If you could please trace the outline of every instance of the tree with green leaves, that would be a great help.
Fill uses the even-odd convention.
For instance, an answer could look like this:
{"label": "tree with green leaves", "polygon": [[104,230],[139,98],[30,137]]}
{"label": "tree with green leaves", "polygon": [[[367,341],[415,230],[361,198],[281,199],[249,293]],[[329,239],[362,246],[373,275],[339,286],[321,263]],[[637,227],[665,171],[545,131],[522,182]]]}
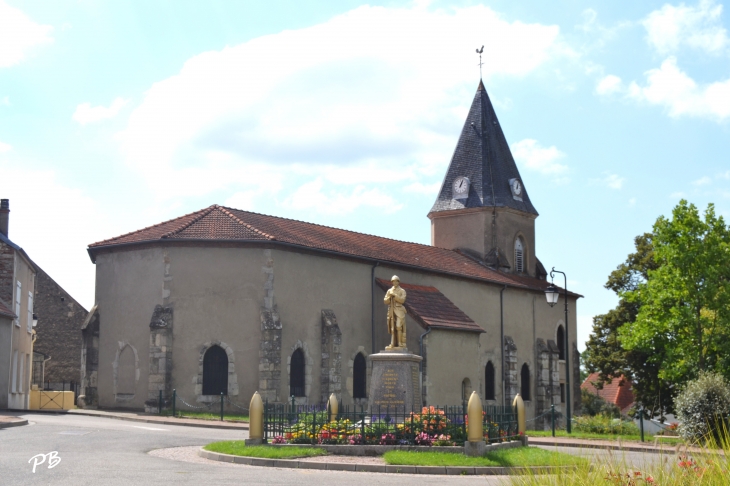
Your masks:
{"label": "tree with green leaves", "polygon": [[620,343],[627,350],[647,353],[647,364],[659,367],[659,377],[678,386],[683,385],[704,371],[715,371],[730,377],[730,363],[728,355],[730,351],[730,232],[722,217],[715,214],[714,205],[710,204],[702,217],[696,207],[683,200],[673,209],[672,220],[660,216],[655,224],[653,238],[655,269],[649,271],[648,278],[633,289],[622,292],[621,297],[628,302],[640,306],[635,320],[621,327],[619,334]]}
{"label": "tree with green leaves", "polygon": [[660,216],[651,232],[635,238],[636,251],[610,275],[606,286],[621,297],[618,306],[605,314],[594,317],[593,332],[587,344],[586,365],[589,371],[599,371],[602,382],[622,374],[633,381],[637,400],[651,415],[662,415],[672,411],[672,402],[679,389],[701,371],[715,370],[730,377],[730,232],[722,217],[717,217],[711,203],[702,219],[696,207],[683,200],[674,208],[671,220]]}
{"label": "tree with green leaves", "polygon": [[[604,314],[595,316],[593,320],[593,331],[589,338],[584,356],[585,367],[591,372],[599,372],[599,382],[595,385],[601,389],[604,383],[610,383],[614,377],[624,376],[634,383],[633,387],[638,402],[644,404],[650,416],[660,416],[671,411],[672,400],[669,383],[659,378],[658,366],[648,363],[647,353],[643,350],[627,350],[622,344],[619,338],[619,329],[626,324],[634,322],[641,306],[637,301],[630,302],[620,297],[617,307]],[[642,283],[646,282],[650,271],[655,270],[658,266],[654,260],[653,241],[653,233],[645,233],[634,238],[635,252],[628,255],[627,260],[610,274],[605,287],[620,296],[624,292],[636,290]]]}

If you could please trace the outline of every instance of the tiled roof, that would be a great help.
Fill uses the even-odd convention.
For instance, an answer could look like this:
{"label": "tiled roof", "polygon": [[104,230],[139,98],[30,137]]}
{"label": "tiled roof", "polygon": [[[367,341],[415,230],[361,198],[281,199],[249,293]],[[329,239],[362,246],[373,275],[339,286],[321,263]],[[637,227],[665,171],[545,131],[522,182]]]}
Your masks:
{"label": "tiled roof", "polygon": [[[483,333],[485,331],[435,287],[400,283],[401,287],[406,290],[407,297],[404,305],[410,316],[425,328],[436,328]],[[376,284],[384,290],[391,288],[391,283],[381,279],[376,279]]]}
{"label": "tiled roof", "polygon": [[[432,213],[449,210],[484,207],[508,207],[536,215],[538,214],[531,202],[492,104],[481,80],[479,85],[438,196],[431,210]],[[467,199],[462,201],[454,199],[453,182],[463,175],[471,181]],[[522,185],[521,201],[514,199],[510,186],[510,179],[518,179]]]}
{"label": "tiled roof", "polygon": [[623,412],[635,403],[635,399],[631,382],[623,376],[613,378],[610,384],[605,382],[600,390],[594,385],[600,382],[599,373],[591,373],[581,385],[581,389],[587,390],[599,396],[608,402],[614,404]]}
{"label": "tiled roof", "polygon": [[240,241],[279,243],[387,263],[418,268],[429,271],[488,281],[515,287],[544,290],[549,284],[543,280],[516,276],[497,271],[457,251],[370,235],[294,220],[213,205],[205,209],[130,233],[89,245],[89,253],[93,260],[97,252],[106,247],[127,244],[135,244],[176,240]]}
{"label": "tiled roof", "polygon": [[3,300],[0,300],[0,316],[6,317],[11,319],[15,319],[17,317]]}

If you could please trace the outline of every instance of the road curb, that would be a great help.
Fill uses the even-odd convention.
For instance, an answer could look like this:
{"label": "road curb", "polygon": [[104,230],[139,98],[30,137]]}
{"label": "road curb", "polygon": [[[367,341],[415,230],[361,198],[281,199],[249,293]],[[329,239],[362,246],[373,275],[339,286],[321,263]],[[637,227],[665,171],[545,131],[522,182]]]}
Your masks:
{"label": "road curb", "polygon": [[[672,454],[685,449],[685,445],[663,448],[647,448],[638,446],[622,444],[595,444],[579,442],[564,441],[541,441],[531,436],[530,441],[531,445],[540,446],[546,446],[565,447],[589,449],[597,449],[618,451],[647,453],[666,454]],[[702,452],[700,451],[694,451],[691,447],[688,452]]]}
{"label": "road curb", "polygon": [[0,423],[0,429],[8,428],[12,427],[28,425],[28,420],[26,419],[20,419],[10,422],[4,422]]}
{"label": "road curb", "polygon": [[536,474],[556,474],[562,472],[567,472],[575,470],[575,466],[514,467],[422,466],[380,465],[366,464],[326,462],[310,462],[293,459],[266,459],[232,455],[208,451],[201,447],[198,451],[199,456],[206,459],[222,462],[253,466],[301,469],[310,469],[334,471],[371,472],[401,474],[452,475],[513,475]]}
{"label": "road curb", "polygon": [[106,412],[87,411],[82,409],[75,409],[71,411],[52,410],[54,411],[36,410],[25,410],[22,412],[31,413],[38,413],[61,414],[91,416],[100,418],[104,418],[152,424],[182,426],[204,428],[222,429],[229,430],[249,430],[248,424],[234,425],[223,425],[215,422],[207,423],[203,422],[199,423],[179,422],[175,420],[164,420],[150,419],[142,417],[136,417]]}

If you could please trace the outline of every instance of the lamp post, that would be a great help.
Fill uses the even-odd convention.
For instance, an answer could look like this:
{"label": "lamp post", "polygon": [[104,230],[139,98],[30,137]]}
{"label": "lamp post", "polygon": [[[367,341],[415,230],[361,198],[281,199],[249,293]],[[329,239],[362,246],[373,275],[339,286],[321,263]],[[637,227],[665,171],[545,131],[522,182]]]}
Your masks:
{"label": "lamp post", "polygon": [[[566,429],[567,433],[572,433],[571,414],[571,377],[570,356],[569,337],[568,314],[567,281],[566,273],[557,270],[553,267],[550,273],[551,281],[556,273],[561,273],[564,277],[564,283],[565,319],[564,343],[566,367]],[[545,290],[546,299],[548,304],[552,307],[558,303],[560,293],[558,288],[551,283],[549,287]]]}

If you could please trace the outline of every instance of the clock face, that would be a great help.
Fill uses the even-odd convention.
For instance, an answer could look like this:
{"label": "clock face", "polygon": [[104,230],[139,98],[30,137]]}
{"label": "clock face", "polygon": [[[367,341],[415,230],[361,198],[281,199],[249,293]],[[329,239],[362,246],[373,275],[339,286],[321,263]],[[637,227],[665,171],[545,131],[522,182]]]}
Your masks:
{"label": "clock face", "polygon": [[464,196],[468,193],[469,187],[469,182],[468,178],[464,177],[458,177],[454,182],[453,186],[453,190],[455,195]]}
{"label": "clock face", "polygon": [[516,179],[513,181],[512,187],[513,185],[513,190],[514,194],[518,196],[520,195],[522,191],[522,187],[520,181]]}

